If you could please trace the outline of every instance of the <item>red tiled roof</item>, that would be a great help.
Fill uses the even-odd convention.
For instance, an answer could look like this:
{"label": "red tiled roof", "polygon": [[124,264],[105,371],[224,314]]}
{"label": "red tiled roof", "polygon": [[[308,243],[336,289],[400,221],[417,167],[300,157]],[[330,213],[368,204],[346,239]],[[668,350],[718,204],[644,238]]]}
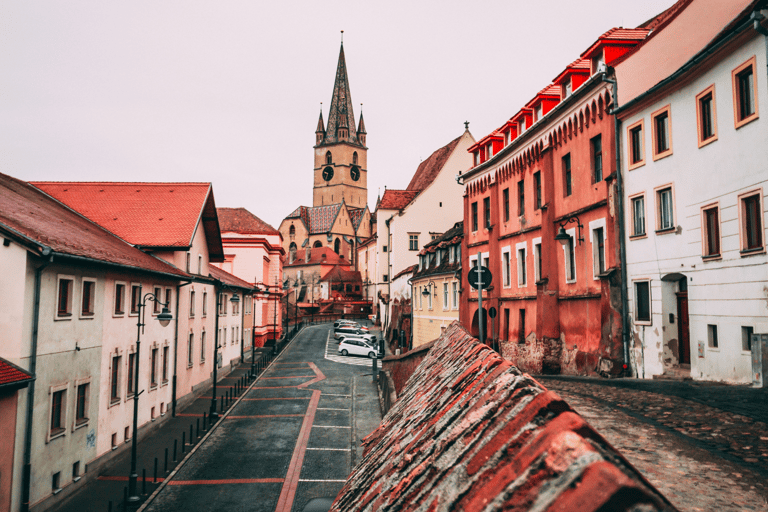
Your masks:
{"label": "red tiled roof", "polygon": [[440,172],[454,150],[461,138],[461,135],[444,146],[433,152],[427,159],[420,163],[406,190],[413,191],[422,191],[431,184]]}
{"label": "red tiled roof", "polygon": [[[489,347],[470,337],[458,322],[453,322],[429,350],[376,430],[363,441],[364,453],[331,507],[331,511],[395,510],[405,512],[419,510],[442,511],[506,510],[630,510],[671,511],[676,509],[601,436],[562,399],[516,368]],[[398,360],[385,361],[385,365],[398,365]]]}
{"label": "red tiled roof", "polygon": [[0,228],[4,226],[34,243],[62,254],[87,258],[134,268],[176,276],[188,276],[183,271],[128,244],[92,221],[66,207],[29,184],[0,173]]}
{"label": "red tiled roof", "polygon": [[400,210],[406,206],[417,196],[420,191],[416,190],[403,190],[387,189],[376,207],[380,209]]}
{"label": "red tiled roof", "polygon": [[20,387],[27,382],[32,380],[33,378],[32,374],[8,361],[0,357],[0,387],[11,386],[16,386]]}
{"label": "red tiled roof", "polygon": [[418,267],[417,263],[406,268],[399,272],[393,277],[393,281],[406,274],[414,273],[412,272]]}
{"label": "red tiled roof", "polygon": [[342,203],[312,207],[300,206],[285,218],[300,218],[310,234],[326,233],[330,231],[337,216],[342,206]]}
{"label": "red tiled roof", "polygon": [[221,232],[233,232],[243,234],[254,234],[277,235],[280,234],[276,229],[244,208],[217,208],[217,213]]}
{"label": "red tiled roof", "polygon": [[332,268],[324,275],[322,276],[321,281],[348,282],[362,282],[361,272],[357,271],[347,270],[338,265],[337,265]]}
{"label": "red tiled roof", "polygon": [[253,285],[213,265],[209,265],[209,276],[220,281],[226,285],[251,290]]}
{"label": "red tiled roof", "polygon": [[119,182],[32,182],[33,185],[130,243],[143,247],[185,248],[190,247],[197,227],[201,220],[208,243],[210,261],[223,261],[223,251],[211,184],[207,183],[141,183]]}
{"label": "red tiled roof", "polygon": [[311,248],[310,258],[309,263],[305,261],[305,249],[297,249],[295,262],[291,263],[285,262],[283,267],[292,267],[306,265],[316,265],[320,264],[329,265],[344,265],[349,266],[350,262],[336,253],[329,247]]}
{"label": "red tiled roof", "polygon": [[626,29],[624,28],[612,28],[603,34],[587,49],[579,56],[583,58],[588,58],[595,49],[601,44],[606,42],[623,43],[637,42],[641,41],[649,34],[650,30],[645,28]]}
{"label": "red tiled roof", "polygon": [[347,206],[347,209],[352,222],[353,227],[356,231],[360,225],[364,215],[365,208],[356,208]]}
{"label": "red tiled roof", "polygon": [[570,72],[574,72],[589,73],[591,69],[591,64],[590,60],[580,58],[570,64],[554,79],[552,81],[553,84],[557,84],[566,74]]}

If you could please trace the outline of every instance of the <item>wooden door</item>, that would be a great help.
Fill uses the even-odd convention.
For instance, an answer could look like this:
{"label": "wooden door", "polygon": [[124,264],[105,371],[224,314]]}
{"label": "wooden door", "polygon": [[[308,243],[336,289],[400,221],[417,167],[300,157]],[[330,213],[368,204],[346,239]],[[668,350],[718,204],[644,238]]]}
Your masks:
{"label": "wooden door", "polygon": [[688,303],[687,296],[687,292],[677,292],[678,331],[679,349],[679,364],[690,364],[690,351],[689,328]]}

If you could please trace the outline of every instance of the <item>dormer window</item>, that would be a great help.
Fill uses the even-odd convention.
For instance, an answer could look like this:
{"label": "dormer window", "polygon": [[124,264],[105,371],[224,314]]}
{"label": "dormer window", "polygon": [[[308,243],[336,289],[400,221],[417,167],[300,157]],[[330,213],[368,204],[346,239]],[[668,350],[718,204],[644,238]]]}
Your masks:
{"label": "dormer window", "polygon": [[486,147],[486,158],[489,159],[493,156],[493,147],[491,143],[489,143]]}
{"label": "dormer window", "polygon": [[505,146],[509,144],[510,142],[510,132],[508,131],[506,132],[504,132],[504,144]]}
{"label": "dormer window", "polygon": [[479,151],[474,153],[474,165],[479,165],[480,161],[480,156]]}
{"label": "dormer window", "polygon": [[525,132],[526,128],[524,119],[519,122],[519,131],[521,134]]}
{"label": "dormer window", "polygon": [[591,73],[594,74],[600,72],[605,63],[604,55],[602,49],[598,54],[592,57],[592,66]]}
{"label": "dormer window", "polygon": [[326,154],[326,164],[332,164],[332,155],[330,151],[329,150]]}
{"label": "dormer window", "polygon": [[543,108],[541,103],[540,103],[536,106],[535,111],[535,121],[539,121],[543,116]]}
{"label": "dormer window", "polygon": [[565,98],[569,97],[572,93],[572,79],[568,78],[566,82],[565,82],[563,86],[564,92],[564,98]]}

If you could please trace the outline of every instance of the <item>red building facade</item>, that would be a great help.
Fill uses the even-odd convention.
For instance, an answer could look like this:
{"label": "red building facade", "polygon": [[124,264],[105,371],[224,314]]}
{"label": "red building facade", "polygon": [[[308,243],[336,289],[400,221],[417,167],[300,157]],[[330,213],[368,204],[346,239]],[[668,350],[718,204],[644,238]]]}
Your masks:
{"label": "red building facade", "polygon": [[550,373],[619,375],[625,367],[625,348],[622,341],[621,298],[614,121],[608,111],[612,104],[612,83],[605,81],[605,58],[615,59],[648,35],[646,29],[614,29],[603,36],[503,125],[472,147],[475,166],[463,175],[465,233],[462,268],[469,269],[480,262],[492,271],[493,285],[483,293],[483,313],[478,312],[477,291],[464,284],[460,320],[477,336],[482,314],[486,340],[497,345],[503,356],[528,373]]}

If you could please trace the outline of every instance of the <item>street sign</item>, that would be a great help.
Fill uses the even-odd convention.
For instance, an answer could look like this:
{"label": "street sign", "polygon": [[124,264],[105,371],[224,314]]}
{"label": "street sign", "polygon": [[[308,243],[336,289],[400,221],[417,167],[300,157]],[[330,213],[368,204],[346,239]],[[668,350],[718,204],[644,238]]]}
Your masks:
{"label": "street sign", "polygon": [[[481,266],[477,266],[471,268],[468,273],[468,281],[471,287],[476,289],[480,286],[485,289],[491,285],[492,280],[492,276],[490,271],[487,267]],[[478,284],[480,281],[480,285]]]}
{"label": "street sign", "polygon": [[495,318],[497,315],[497,311],[495,307],[491,307],[488,312],[488,314],[490,317],[491,318]]}

